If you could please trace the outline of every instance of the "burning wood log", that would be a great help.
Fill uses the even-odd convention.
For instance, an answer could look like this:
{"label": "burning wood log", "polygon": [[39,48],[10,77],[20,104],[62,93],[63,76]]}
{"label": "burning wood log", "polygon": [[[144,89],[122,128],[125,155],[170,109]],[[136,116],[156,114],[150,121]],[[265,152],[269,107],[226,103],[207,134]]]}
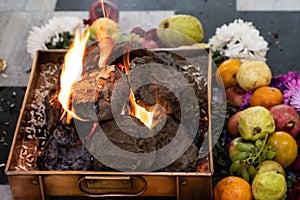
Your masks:
{"label": "burning wood log", "polygon": [[121,77],[122,73],[119,69],[114,66],[110,66],[105,69],[99,68],[93,70],[83,76],[81,80],[75,83],[73,87],[74,88],[72,96],[73,106],[76,112],[81,118],[96,121],[109,120],[113,118],[111,107],[111,96],[117,82]]}
{"label": "burning wood log", "polygon": [[[98,153],[100,149],[110,149],[109,143],[102,143],[98,133],[101,128],[107,138],[116,146],[129,152],[140,153],[154,152],[169,144],[175,136],[180,123],[184,124],[181,130],[187,137],[196,131],[190,126],[195,120],[199,120],[200,131],[197,136],[197,146],[193,143],[184,154],[173,163],[159,171],[197,171],[198,149],[202,143],[201,139],[207,130],[208,124],[199,119],[207,119],[207,91],[205,75],[200,73],[197,67],[177,54],[170,52],[156,52],[140,49],[129,51],[125,49],[127,60],[123,60],[124,50],[118,46],[113,49],[114,54],[109,58],[104,58],[111,64],[99,67],[100,56],[99,51],[101,47],[95,44],[88,48],[84,58],[83,69],[81,79],[76,81],[72,86],[71,101],[74,111],[80,118],[87,119],[89,122],[79,122],[84,130],[80,138],[93,156]],[[92,157],[82,145],[78,145],[79,138],[73,123],[69,124],[60,121],[55,127],[51,127],[53,134],[48,142],[44,151],[39,158],[39,169],[83,169],[112,170],[99,161],[91,162]],[[146,161],[142,163],[134,157],[114,155],[103,150],[101,156],[119,161],[123,168],[132,171],[143,169],[148,170],[158,161],[153,153]],[[153,130],[149,129],[137,118],[130,116],[131,112],[124,116],[124,105],[128,112],[133,108],[133,103],[149,112],[156,104],[160,104],[160,110],[154,112],[156,122],[153,125]],[[187,85],[193,89],[199,101],[189,105],[184,105],[186,109],[182,110],[178,99],[190,96],[181,78],[167,72],[179,72],[188,80]],[[141,127],[147,136],[146,138],[139,138],[127,134],[127,132],[137,135],[140,130],[135,125]],[[46,106],[57,107],[48,114],[56,116],[60,107],[53,103]],[[119,126],[113,118],[122,118],[120,123],[127,128],[125,133]],[[113,116],[112,103],[120,106],[115,111],[118,116]],[[63,159],[59,153],[76,153],[77,156],[64,155]],[[157,134],[152,134],[162,123],[165,123]],[[91,126],[95,122],[99,122],[99,128]],[[75,159],[82,159],[84,163],[78,163]],[[123,68],[131,71],[127,74],[124,73]],[[190,118],[186,117],[189,113],[195,113]],[[195,111],[195,103],[201,106]],[[132,94],[133,102],[128,99]],[[49,117],[51,124],[56,123]],[[172,84],[166,85],[164,80]],[[65,166],[69,162],[69,168]]]}
{"label": "burning wood log", "polygon": [[[130,132],[133,135],[142,130],[132,126],[132,120],[140,126],[146,128],[138,119],[130,117],[125,118],[120,122],[123,124],[117,124],[116,121],[112,120],[101,123],[101,128],[105,135],[113,144],[127,152],[140,153],[148,153],[155,152],[171,142],[175,136],[179,126],[177,122],[175,122],[171,116],[167,116],[166,123],[160,131],[156,134],[153,133],[157,130],[149,130],[146,134],[150,137],[144,138],[139,138],[131,136],[124,132],[119,126],[127,128],[126,132]],[[146,162],[140,162],[137,157],[132,157],[131,154],[123,155],[116,154],[109,150],[111,147],[109,143],[105,143],[101,137],[101,134],[94,133],[86,142],[86,146],[88,146],[90,152],[97,157],[98,156],[105,160],[118,160],[118,167],[128,171],[134,171],[149,170],[155,163],[160,161],[162,158],[156,159],[156,153],[152,154],[147,154]],[[198,159],[198,149],[193,143],[184,155],[183,155],[173,163],[158,171],[168,171],[172,172],[181,171],[196,171],[196,163]],[[104,170],[108,168],[105,166],[98,163],[98,170]],[[188,134],[186,129],[182,129],[187,133],[183,133]],[[145,132],[145,129],[141,131]]]}

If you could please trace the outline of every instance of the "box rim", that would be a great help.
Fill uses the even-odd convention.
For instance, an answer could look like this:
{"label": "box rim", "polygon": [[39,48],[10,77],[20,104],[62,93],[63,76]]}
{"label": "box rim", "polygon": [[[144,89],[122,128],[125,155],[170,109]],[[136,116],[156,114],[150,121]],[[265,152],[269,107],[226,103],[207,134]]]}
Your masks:
{"label": "box rim", "polygon": [[20,126],[28,99],[29,94],[33,83],[33,78],[37,72],[37,63],[39,58],[41,54],[46,53],[60,53],[64,54],[68,51],[63,49],[39,50],[37,51],[33,60],[30,76],[29,80],[20,112],[13,139],[10,150],[9,155],[5,169],[5,174],[9,176],[26,175],[85,175],[89,174],[98,175],[140,175],[152,176],[156,175],[175,176],[212,176],[214,172],[213,162],[212,147],[212,142],[211,119],[211,90],[212,82],[211,84],[212,64],[212,52],[211,48],[206,48],[195,47],[191,48],[164,48],[150,49],[156,51],[190,51],[202,49],[208,52],[208,88],[207,92],[208,98],[208,113],[209,119],[208,130],[209,152],[209,172],[128,172],[98,171],[67,170],[63,171],[53,170],[47,170],[43,171],[39,170],[21,171],[17,170],[10,170],[12,159],[14,152],[15,145],[17,141],[17,137],[20,130]]}

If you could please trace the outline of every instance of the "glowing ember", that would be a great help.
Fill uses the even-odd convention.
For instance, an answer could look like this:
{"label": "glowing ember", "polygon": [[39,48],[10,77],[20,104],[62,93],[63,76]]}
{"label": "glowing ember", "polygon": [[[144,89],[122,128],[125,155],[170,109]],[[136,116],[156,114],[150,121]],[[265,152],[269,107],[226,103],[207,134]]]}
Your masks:
{"label": "glowing ember", "polygon": [[63,117],[66,112],[68,113],[67,118],[67,123],[69,122],[72,117],[79,119],[81,119],[75,113],[70,110],[70,98],[72,90],[72,87],[73,83],[81,79],[82,67],[83,66],[82,61],[85,49],[86,44],[90,34],[89,32],[86,32],[82,37],[78,28],[75,32],[75,36],[74,41],[72,45],[66,54],[64,60],[64,66],[63,66],[60,78],[60,90],[59,94],[58,99],[62,106],[65,112],[62,116]]}

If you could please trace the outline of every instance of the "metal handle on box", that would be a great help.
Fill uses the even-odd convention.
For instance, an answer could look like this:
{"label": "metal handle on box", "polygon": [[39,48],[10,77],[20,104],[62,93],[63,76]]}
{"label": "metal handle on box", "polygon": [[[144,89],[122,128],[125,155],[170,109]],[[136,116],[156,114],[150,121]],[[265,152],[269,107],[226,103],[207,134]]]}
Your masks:
{"label": "metal handle on box", "polygon": [[145,192],[147,187],[146,181],[143,178],[135,176],[131,177],[132,176],[86,176],[79,179],[78,183],[78,187],[81,192],[86,196],[93,197],[98,197],[119,196],[138,196]]}

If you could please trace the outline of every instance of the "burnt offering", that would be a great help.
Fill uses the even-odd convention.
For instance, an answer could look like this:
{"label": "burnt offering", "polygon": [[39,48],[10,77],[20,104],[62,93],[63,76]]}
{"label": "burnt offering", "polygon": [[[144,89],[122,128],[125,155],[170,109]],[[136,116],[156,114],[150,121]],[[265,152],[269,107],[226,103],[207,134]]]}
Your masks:
{"label": "burnt offering", "polygon": [[[205,135],[208,129],[208,122],[207,69],[200,66],[207,66],[207,61],[204,57],[184,57],[177,53],[165,50],[157,51],[150,51],[138,48],[124,52],[124,44],[115,47],[113,55],[120,55],[110,57],[110,64],[105,67],[99,67],[100,47],[97,43],[88,48],[84,57],[83,68],[81,79],[75,82],[72,86],[71,100],[72,108],[78,119],[73,119],[67,124],[67,115],[62,119],[58,120],[63,114],[63,110],[58,101],[58,93],[61,89],[57,87],[45,98],[50,101],[45,103],[48,123],[47,130],[50,136],[41,146],[41,152],[38,157],[37,164],[40,170],[60,170],[137,171],[196,172],[200,164],[208,165],[200,160],[198,153]],[[170,154],[166,153],[166,149],[174,152],[174,158],[170,158]],[[195,99],[189,99],[190,95],[195,95]],[[172,144],[171,148],[163,148]],[[178,149],[179,144],[184,147]],[[180,137],[180,141],[174,142]]]}

